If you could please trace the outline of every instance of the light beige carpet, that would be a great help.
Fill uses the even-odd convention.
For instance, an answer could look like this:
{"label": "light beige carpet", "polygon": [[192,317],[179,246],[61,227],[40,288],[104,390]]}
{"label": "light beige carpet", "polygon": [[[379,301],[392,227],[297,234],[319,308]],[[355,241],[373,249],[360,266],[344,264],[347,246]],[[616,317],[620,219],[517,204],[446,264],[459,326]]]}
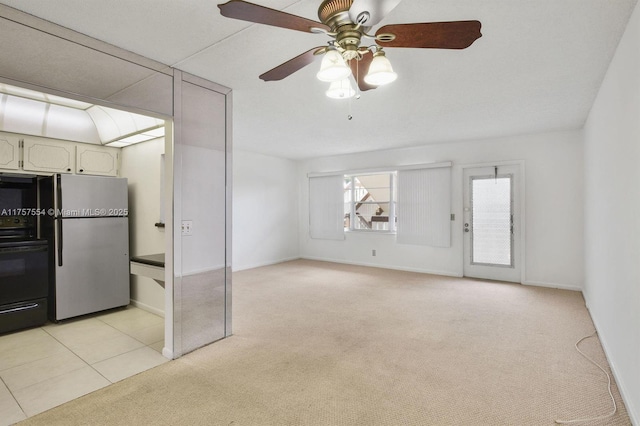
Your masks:
{"label": "light beige carpet", "polygon": [[[558,418],[567,419],[602,415],[611,410],[605,375],[575,352],[574,342],[595,330],[580,293],[575,292],[300,260],[233,274],[234,336],[27,420],[24,425],[448,425],[550,425]],[[582,424],[630,425],[629,420],[615,384],[613,389],[618,405],[617,415],[605,421]],[[581,345],[585,352],[609,369],[597,338],[591,338]]]}

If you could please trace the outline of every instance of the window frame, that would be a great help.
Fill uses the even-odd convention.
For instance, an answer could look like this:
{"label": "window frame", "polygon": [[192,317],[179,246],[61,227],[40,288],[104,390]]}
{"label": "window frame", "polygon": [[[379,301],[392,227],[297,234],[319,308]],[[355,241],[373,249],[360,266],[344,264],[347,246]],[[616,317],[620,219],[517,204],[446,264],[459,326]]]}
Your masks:
{"label": "window frame", "polygon": [[[396,197],[397,187],[396,189],[397,170],[383,170],[385,171],[345,173],[343,176],[345,180],[351,180],[351,184],[350,208],[349,214],[350,216],[349,227],[344,226],[345,233],[354,232],[386,234],[396,234],[397,227],[396,206],[397,201]],[[389,196],[388,229],[369,229],[355,228],[355,220],[353,220],[356,216],[356,205],[361,202],[356,199],[356,186],[353,180],[361,176],[373,176],[384,175],[388,176],[389,186]]]}

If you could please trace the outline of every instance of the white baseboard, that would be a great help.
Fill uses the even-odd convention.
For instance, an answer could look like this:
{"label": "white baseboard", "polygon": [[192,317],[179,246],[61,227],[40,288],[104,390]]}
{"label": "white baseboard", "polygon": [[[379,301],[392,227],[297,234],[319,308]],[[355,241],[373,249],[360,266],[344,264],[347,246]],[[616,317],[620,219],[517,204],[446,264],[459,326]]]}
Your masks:
{"label": "white baseboard", "polygon": [[252,264],[236,266],[238,265],[232,265],[232,272],[238,272],[244,270],[252,269],[260,267],[273,265],[299,259],[301,258],[297,256],[295,257],[285,258],[277,260],[263,262]]}
{"label": "white baseboard", "polygon": [[577,285],[567,284],[553,283],[534,281],[526,280],[521,283],[524,285],[542,287],[559,289],[566,290],[577,291],[582,292],[582,287]]}
{"label": "white baseboard", "polygon": [[637,401],[633,402],[626,396],[629,394],[626,388],[625,383],[618,372],[618,369],[615,363],[609,355],[610,353],[608,344],[605,336],[600,333],[600,329],[596,320],[591,313],[589,306],[589,302],[587,294],[583,292],[583,297],[585,298],[586,306],[595,328],[598,334],[599,339],[613,375],[620,394],[626,407],[632,425],[639,426],[640,424],[640,412],[638,412],[640,406],[637,406]]}
{"label": "white baseboard", "polygon": [[401,267],[393,265],[377,264],[361,262],[346,261],[342,259],[336,259],[307,256],[302,256],[301,259],[320,261],[360,266],[372,267],[384,269],[397,270],[401,271],[421,273],[454,277],[462,277],[462,275],[456,272],[435,270],[419,268]]}
{"label": "white baseboard", "polygon": [[172,360],[174,359],[174,356],[172,351],[165,347],[164,347],[162,351],[162,355],[166,358]]}
{"label": "white baseboard", "polygon": [[131,299],[130,301],[131,305],[164,318],[165,314],[164,315],[164,311],[149,305],[143,303],[136,300]]}
{"label": "white baseboard", "polygon": [[[462,278],[464,275],[458,272],[437,270],[421,268],[405,267],[391,265],[363,262],[347,261],[343,259],[338,259],[310,256],[301,256],[248,265],[237,266],[233,266],[232,271],[234,272],[282,263],[293,260],[302,259],[335,263],[395,270],[421,273]],[[582,292],[582,287],[578,285],[525,280],[521,283],[524,285],[558,289]]]}

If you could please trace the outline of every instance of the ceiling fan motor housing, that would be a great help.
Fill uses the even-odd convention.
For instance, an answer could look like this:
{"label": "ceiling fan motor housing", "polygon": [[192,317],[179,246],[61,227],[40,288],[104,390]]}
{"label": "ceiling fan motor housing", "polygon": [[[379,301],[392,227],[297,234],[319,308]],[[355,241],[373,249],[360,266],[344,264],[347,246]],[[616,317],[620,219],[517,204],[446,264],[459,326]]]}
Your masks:
{"label": "ceiling fan motor housing", "polygon": [[354,0],[324,0],[319,7],[318,12],[318,16],[321,22],[333,28],[333,26],[329,22],[337,18],[342,14],[347,13],[346,19],[350,22],[350,20],[348,16],[348,12]]}
{"label": "ceiling fan motor housing", "polygon": [[321,4],[318,10],[318,14],[320,21],[331,28],[336,35],[336,43],[344,50],[343,55],[346,60],[358,58],[359,55],[358,50],[363,32],[367,31],[369,27],[360,27],[352,21],[349,15],[349,10],[352,6],[353,0],[324,0]]}

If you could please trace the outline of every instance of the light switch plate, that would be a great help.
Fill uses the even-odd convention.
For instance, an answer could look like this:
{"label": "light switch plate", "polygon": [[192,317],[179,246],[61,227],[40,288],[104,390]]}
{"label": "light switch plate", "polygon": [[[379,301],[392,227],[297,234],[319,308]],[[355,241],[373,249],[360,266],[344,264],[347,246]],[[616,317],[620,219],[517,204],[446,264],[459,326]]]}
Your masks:
{"label": "light switch plate", "polygon": [[182,235],[185,236],[192,235],[193,229],[193,221],[189,220],[183,220],[181,226]]}

